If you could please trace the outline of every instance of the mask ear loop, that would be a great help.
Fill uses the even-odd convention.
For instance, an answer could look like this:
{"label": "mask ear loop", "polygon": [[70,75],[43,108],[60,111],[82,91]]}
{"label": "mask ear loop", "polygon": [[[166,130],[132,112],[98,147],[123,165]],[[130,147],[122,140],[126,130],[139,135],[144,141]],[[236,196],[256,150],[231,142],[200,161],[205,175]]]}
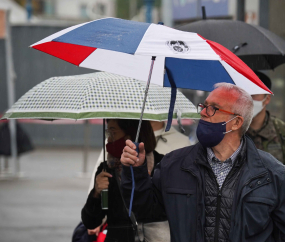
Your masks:
{"label": "mask ear loop", "polygon": [[239,116],[237,114],[235,117],[224,123],[221,125],[224,125],[231,121],[237,117]]}
{"label": "mask ear loop", "polygon": [[266,94],[264,100],[263,98],[262,103],[267,99],[268,94]]}
{"label": "mask ear loop", "polygon": [[264,99],[260,102],[262,102],[262,110],[265,106],[263,103],[267,98],[268,94],[266,94]]}
{"label": "mask ear loop", "polygon": [[[239,116],[237,114],[235,117],[224,123],[221,125],[224,125],[231,121],[237,117]],[[234,130],[229,130],[231,131],[223,132],[223,134],[226,134],[233,131]]]}
{"label": "mask ear loop", "polygon": [[233,131],[234,130],[230,130],[230,131],[225,132],[222,134],[226,134]]}

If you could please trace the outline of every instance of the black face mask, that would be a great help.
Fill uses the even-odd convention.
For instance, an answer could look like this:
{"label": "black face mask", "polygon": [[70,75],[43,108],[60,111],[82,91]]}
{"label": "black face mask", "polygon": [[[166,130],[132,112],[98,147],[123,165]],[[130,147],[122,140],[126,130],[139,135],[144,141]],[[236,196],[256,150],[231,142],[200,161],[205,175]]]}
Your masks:
{"label": "black face mask", "polygon": [[237,116],[233,118],[226,122],[213,123],[202,120],[200,120],[196,131],[196,134],[199,141],[204,147],[213,147],[219,144],[223,139],[226,133],[228,133],[232,131],[233,130],[226,132],[226,124],[232,120],[237,117]]}

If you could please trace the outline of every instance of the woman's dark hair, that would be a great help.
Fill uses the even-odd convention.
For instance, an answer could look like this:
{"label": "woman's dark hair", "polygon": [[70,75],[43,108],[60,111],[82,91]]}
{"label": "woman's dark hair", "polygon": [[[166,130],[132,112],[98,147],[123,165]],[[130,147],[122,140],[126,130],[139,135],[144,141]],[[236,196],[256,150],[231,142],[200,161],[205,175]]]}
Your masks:
{"label": "woman's dark hair", "polygon": [[[156,146],[156,141],[154,133],[151,125],[149,121],[143,120],[141,126],[139,137],[139,143],[142,142],[144,143],[146,153],[153,152]],[[123,119],[113,119],[116,120],[119,127],[124,131],[127,136],[130,136],[131,141],[135,141],[137,130],[139,124],[139,120]],[[109,119],[107,119],[107,122],[109,122]]]}

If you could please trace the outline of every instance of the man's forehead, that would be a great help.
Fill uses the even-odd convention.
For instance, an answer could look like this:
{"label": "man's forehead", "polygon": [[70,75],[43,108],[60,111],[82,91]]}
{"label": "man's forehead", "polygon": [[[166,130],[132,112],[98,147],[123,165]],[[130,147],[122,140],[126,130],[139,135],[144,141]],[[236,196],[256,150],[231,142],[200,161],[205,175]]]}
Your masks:
{"label": "man's forehead", "polygon": [[214,90],[213,90],[207,98],[204,104],[211,105],[218,107],[227,107],[232,106],[235,101],[236,101],[237,97],[233,92],[230,92],[222,88],[218,88]]}

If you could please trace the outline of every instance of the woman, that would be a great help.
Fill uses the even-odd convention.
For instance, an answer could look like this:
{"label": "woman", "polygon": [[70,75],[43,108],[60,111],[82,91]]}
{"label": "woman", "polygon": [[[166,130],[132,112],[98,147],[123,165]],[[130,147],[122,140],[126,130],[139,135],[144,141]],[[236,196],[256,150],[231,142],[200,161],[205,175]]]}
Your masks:
{"label": "woman", "polygon": [[[93,229],[97,227],[102,223],[102,219],[107,215],[108,230],[105,242],[111,241],[124,242],[134,242],[134,232],[131,221],[126,210],[119,188],[120,177],[121,173],[121,167],[120,158],[127,139],[135,140],[139,120],[134,120],[112,119],[107,121],[108,141],[106,148],[108,153],[107,157],[107,161],[101,163],[97,170],[95,177],[94,186],[89,195],[86,203],[82,210],[82,223],[89,229]],[[154,166],[160,161],[163,156],[154,151],[156,144],[155,136],[149,121],[143,121],[141,127],[139,138],[139,142],[144,142],[147,155],[147,165],[150,176],[152,175]],[[146,213],[140,214],[135,214],[137,221],[147,223],[157,221],[164,221],[167,219],[165,213],[158,211],[155,216],[151,218]],[[101,191],[108,188],[108,210],[103,210],[101,207]]]}

